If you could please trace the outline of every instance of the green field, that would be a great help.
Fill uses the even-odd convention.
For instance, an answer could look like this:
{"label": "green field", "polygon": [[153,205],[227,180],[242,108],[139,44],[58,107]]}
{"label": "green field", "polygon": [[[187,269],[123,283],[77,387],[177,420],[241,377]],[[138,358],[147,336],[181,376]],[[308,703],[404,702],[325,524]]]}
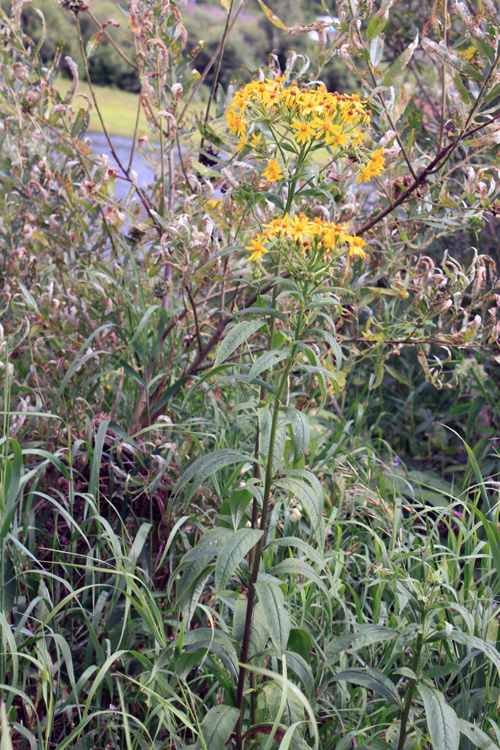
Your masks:
{"label": "green field", "polygon": [[[109,133],[115,135],[128,135],[132,136],[134,132],[139,104],[139,95],[117,89],[111,87],[93,86],[94,92],[100,112]],[[102,133],[103,129],[96,108],[93,106],[90,126],[90,130]],[[147,125],[145,115],[141,110],[138,132],[139,136],[152,134]],[[91,97],[89,85],[81,81],[78,86],[78,93]],[[70,83],[67,79],[60,79],[57,84],[58,91],[62,93],[68,90]]]}

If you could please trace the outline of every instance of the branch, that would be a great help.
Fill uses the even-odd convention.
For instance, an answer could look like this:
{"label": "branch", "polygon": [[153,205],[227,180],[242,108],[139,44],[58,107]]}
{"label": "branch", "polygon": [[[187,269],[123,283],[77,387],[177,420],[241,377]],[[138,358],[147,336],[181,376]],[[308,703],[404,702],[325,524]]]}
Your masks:
{"label": "branch", "polygon": [[444,148],[440,150],[432,162],[426,167],[423,170],[414,182],[395,200],[391,203],[376,216],[363,224],[357,231],[355,235],[360,236],[377,224],[408,198],[416,190],[426,182],[427,178],[452,150],[454,150],[461,141],[469,137],[493,122],[500,118],[500,113],[486,122],[461,135],[450,144]]}

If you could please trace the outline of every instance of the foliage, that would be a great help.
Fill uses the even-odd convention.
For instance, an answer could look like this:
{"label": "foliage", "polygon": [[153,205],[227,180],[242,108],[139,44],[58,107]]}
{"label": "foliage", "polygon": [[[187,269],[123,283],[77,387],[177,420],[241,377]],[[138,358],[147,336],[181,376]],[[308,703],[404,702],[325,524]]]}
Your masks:
{"label": "foliage", "polygon": [[[72,86],[61,95],[58,54],[49,62],[23,30],[20,4],[2,16],[0,87],[3,118],[0,164],[2,434],[0,438],[0,708],[2,748],[267,748],[499,748],[498,703],[500,694],[498,617],[500,557],[498,440],[499,288],[494,257],[463,240],[498,220],[499,17],[492,4],[441,6],[410,16],[399,50],[390,30],[404,4],[338,3],[327,21],[285,19],[278,4],[260,7],[280,35],[319,34],[315,61],[290,51],[280,68],[278,56],[217,86],[240,6],[229,0],[219,45],[198,75],[179,4],[140,0],[123,7],[131,31],[143,110],[153,140],[132,134],[133,143],[155,164],[154,184],[144,186],[116,151],[94,93],[83,0],[66,0],[66,12],[76,27],[90,97],[76,97],[79,69],[70,59]],[[93,154],[86,139],[91,107],[97,108],[113,159]],[[333,60],[358,81],[358,91],[332,92],[319,80]],[[190,105],[211,70],[212,91],[201,116]],[[116,200],[116,181],[128,186],[127,198]]]}

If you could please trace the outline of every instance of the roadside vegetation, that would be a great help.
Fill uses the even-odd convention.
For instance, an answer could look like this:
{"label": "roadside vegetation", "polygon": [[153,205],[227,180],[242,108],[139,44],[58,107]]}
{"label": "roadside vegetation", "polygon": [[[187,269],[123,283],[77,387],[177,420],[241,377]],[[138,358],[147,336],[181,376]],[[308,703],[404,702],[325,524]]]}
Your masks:
{"label": "roadside vegetation", "polygon": [[[33,4],[1,11],[0,106],[0,373],[0,733],[1,750],[134,750],[315,749],[328,750],[498,750],[500,743],[499,524],[500,342],[499,228],[500,16],[494,3],[341,2],[328,8],[310,3],[219,3],[200,8],[152,0],[111,7],[116,22],[91,39],[92,16],[109,21],[111,8],[66,0],[58,7]],[[124,132],[155,166],[155,183],[140,188],[128,161],[114,151],[113,135]],[[92,153],[84,139],[96,113],[115,161]],[[204,48],[196,46],[203,18],[212,18]],[[53,39],[71,24],[62,56]],[[122,201],[114,198],[117,182],[129,192]]]}

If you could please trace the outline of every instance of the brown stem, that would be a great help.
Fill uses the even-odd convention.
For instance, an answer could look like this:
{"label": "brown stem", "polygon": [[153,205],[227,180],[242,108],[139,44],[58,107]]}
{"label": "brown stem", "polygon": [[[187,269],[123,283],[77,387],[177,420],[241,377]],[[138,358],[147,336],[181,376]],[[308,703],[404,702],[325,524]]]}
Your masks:
{"label": "brown stem", "polygon": [[418,175],[416,180],[395,200],[391,203],[376,216],[363,224],[356,232],[357,236],[360,236],[377,224],[408,198],[416,190],[425,183],[428,177],[440,164],[448,155],[452,151],[457,147],[460,142],[500,118],[500,113],[487,122],[457,137],[452,143],[440,150],[431,163]]}

